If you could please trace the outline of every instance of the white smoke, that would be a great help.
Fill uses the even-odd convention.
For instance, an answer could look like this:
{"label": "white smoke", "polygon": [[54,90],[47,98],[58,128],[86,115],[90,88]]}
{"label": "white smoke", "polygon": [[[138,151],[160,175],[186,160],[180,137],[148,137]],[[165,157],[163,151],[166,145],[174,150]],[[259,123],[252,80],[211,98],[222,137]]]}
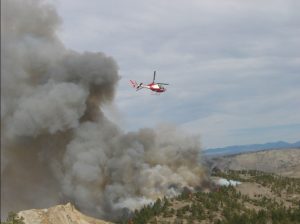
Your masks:
{"label": "white smoke", "polygon": [[124,133],[118,126],[105,117],[101,110],[103,104],[112,102],[119,77],[117,64],[113,59],[101,53],[79,53],[66,49],[57,37],[55,32],[60,23],[60,19],[53,7],[40,0],[11,0],[3,2],[1,9],[1,39],[3,63],[1,69],[2,74],[1,91],[1,138],[2,154],[1,185],[2,215],[8,211],[44,207],[71,200],[83,211],[101,217],[114,217],[123,208],[134,209],[159,197],[176,195],[185,187],[192,188],[200,185],[205,177],[204,169],[199,162],[199,154],[200,146],[198,138],[186,135],[172,126],[159,126],[155,129],[142,129],[137,132]]}
{"label": "white smoke", "polygon": [[232,180],[228,180],[223,178],[219,178],[221,179],[218,179],[217,184],[223,186],[236,186],[242,183],[239,181]]}

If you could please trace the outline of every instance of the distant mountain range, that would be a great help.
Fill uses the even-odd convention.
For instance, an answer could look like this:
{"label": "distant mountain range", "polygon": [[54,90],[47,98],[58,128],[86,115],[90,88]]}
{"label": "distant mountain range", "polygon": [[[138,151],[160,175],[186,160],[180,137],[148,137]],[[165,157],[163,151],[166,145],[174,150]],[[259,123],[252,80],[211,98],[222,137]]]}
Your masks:
{"label": "distant mountain range", "polygon": [[300,141],[294,143],[290,143],[282,141],[277,141],[279,142],[274,142],[262,144],[239,145],[229,146],[222,148],[211,148],[203,151],[203,154],[208,156],[212,156],[229,155],[242,153],[249,152],[253,152],[257,151],[273,149],[290,148],[300,148]]}

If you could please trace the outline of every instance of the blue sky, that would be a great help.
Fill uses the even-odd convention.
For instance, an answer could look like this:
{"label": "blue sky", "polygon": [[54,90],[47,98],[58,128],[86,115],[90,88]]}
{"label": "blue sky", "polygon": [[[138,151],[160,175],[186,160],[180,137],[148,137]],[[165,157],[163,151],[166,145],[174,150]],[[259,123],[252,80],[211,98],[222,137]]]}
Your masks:
{"label": "blue sky", "polygon": [[[261,143],[280,140],[294,142],[300,140],[300,2],[296,0],[223,0],[191,0],[187,1],[171,0],[149,0],[145,1],[131,0],[114,0],[110,1],[98,0],[81,1],[65,0],[47,0],[55,5],[63,21],[58,34],[66,47],[78,51],[100,51],[114,58],[118,64],[121,77],[114,105],[107,105],[106,113],[125,130],[134,130],[145,127],[155,127],[161,123],[174,123],[186,131],[200,136],[202,144],[205,148],[238,144]],[[154,97],[147,90],[136,92],[129,86],[129,79],[145,82],[151,81],[153,70],[157,70],[157,81],[170,83],[167,93]]]}

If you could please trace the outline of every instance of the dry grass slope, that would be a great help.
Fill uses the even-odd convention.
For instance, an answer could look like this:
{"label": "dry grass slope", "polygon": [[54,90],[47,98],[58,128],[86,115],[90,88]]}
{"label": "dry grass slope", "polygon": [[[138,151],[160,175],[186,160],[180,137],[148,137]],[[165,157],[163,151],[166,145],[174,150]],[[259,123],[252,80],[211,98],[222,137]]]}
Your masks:
{"label": "dry grass slope", "polygon": [[231,156],[223,157],[219,157],[214,160],[215,165],[222,170],[229,170],[227,169],[236,170],[258,170],[266,172],[274,173],[285,176],[292,177],[300,178],[300,149],[282,149],[280,150],[272,150],[241,154]]}

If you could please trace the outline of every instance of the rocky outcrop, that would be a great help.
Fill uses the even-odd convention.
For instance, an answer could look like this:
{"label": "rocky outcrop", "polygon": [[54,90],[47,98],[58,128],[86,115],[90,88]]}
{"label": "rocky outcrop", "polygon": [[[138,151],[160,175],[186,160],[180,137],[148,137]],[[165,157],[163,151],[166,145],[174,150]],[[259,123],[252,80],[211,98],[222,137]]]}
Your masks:
{"label": "rocky outcrop", "polygon": [[34,209],[22,211],[18,212],[18,216],[24,218],[24,220],[25,224],[112,224],[109,222],[89,217],[81,213],[70,203],[69,203],[65,205],[59,205],[45,209]]}

